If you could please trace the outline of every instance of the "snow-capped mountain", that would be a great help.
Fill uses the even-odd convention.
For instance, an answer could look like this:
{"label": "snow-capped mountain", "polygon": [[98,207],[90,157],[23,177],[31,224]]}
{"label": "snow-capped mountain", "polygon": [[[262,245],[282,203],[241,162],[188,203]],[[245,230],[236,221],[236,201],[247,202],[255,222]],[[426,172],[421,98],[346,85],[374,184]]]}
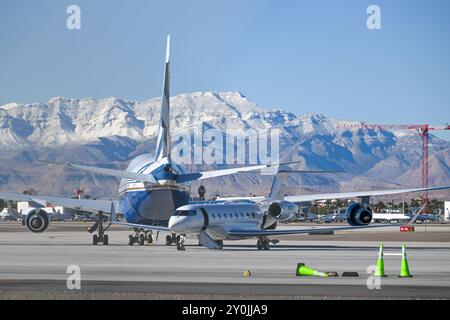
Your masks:
{"label": "snow-capped mountain", "polygon": [[[80,185],[85,187],[87,193],[97,196],[115,196],[118,182],[113,178],[88,174],[40,163],[38,159],[84,163],[95,165],[125,168],[129,160],[139,154],[153,150],[158,128],[160,98],[141,102],[110,98],[100,100],[84,99],[53,98],[46,103],[22,104],[11,103],[0,107],[0,190],[10,190],[21,191],[27,188],[33,188],[41,193],[70,194]],[[421,153],[419,137],[415,131],[392,132],[364,129],[344,130],[340,124],[349,123],[318,114],[310,113],[299,116],[282,110],[268,110],[257,105],[238,92],[198,92],[178,95],[171,98],[171,127],[173,132],[198,128],[214,128],[224,132],[228,129],[242,130],[279,128],[280,132],[280,161],[303,160],[295,167],[305,169],[335,169],[346,170],[343,174],[293,175],[290,180],[290,192],[344,190],[421,185],[420,157]],[[244,195],[251,193],[266,194],[270,187],[270,178],[252,174],[246,174],[203,181],[209,193]],[[430,135],[430,184],[441,185],[450,183],[450,143]],[[200,169],[190,165],[191,170]]]}

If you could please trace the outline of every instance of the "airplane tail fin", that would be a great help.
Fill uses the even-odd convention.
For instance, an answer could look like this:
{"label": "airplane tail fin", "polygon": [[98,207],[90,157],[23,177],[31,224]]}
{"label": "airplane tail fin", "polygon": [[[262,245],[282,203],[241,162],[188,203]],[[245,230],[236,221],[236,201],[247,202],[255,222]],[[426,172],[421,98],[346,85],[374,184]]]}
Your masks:
{"label": "airplane tail fin", "polygon": [[167,38],[166,53],[165,66],[163,83],[162,96],[160,118],[160,122],[155,159],[155,160],[159,160],[165,157],[170,157],[170,34]]}
{"label": "airplane tail fin", "polygon": [[276,200],[284,200],[287,191],[288,177],[290,174],[299,173],[303,174],[332,173],[340,173],[346,171],[338,170],[294,170],[289,168],[289,163],[284,163],[277,166],[273,166],[272,168],[268,168],[275,174],[275,177],[272,184],[270,193],[267,200],[271,201]]}
{"label": "airplane tail fin", "polygon": [[280,200],[284,200],[285,195],[287,190],[287,185],[288,173],[285,171],[281,171],[278,165],[277,170],[277,172],[273,181],[270,192],[267,199],[269,201]]}

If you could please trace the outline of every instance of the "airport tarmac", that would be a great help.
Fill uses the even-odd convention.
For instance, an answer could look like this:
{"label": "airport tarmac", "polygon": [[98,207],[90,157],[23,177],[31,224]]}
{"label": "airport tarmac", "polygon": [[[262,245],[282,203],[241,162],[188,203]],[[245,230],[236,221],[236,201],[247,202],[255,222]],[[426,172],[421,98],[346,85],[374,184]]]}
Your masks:
{"label": "airport tarmac", "polygon": [[[86,223],[54,223],[46,233],[36,234],[28,232],[18,223],[0,223],[0,299],[89,299],[93,298],[108,299],[338,299],[421,299],[450,299],[450,225],[422,225],[417,227],[415,233],[400,233],[397,227],[374,231],[338,232],[334,235],[322,235],[287,237],[278,244],[272,245],[270,251],[256,251],[255,240],[226,241],[223,250],[216,251],[197,246],[197,239],[187,239],[186,251],[177,251],[175,247],[164,246],[164,234],[160,234],[158,241],[153,245],[140,247],[127,245],[129,230],[116,227],[109,231],[110,246],[91,246],[92,235],[83,230]],[[377,261],[380,237],[385,245],[385,253],[400,253],[401,243],[406,241],[408,260],[413,278],[398,278],[401,256],[385,256],[385,269],[388,277],[379,279],[381,289],[368,289],[367,282],[379,281],[369,276]],[[296,266],[300,261],[318,270],[339,272],[339,278],[323,278],[295,277]],[[67,290],[66,281],[69,276],[66,272],[69,265],[78,265],[81,271],[81,290]],[[360,275],[356,278],[341,278],[343,271],[356,271]],[[250,270],[251,276],[243,277],[244,270]]]}

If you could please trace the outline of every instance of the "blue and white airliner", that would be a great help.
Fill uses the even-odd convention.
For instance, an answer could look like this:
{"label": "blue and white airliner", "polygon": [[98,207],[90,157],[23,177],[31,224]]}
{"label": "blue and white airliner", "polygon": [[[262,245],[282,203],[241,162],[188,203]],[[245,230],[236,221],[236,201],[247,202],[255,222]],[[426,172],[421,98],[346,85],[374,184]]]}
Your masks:
{"label": "blue and white airliner", "polygon": [[[258,238],[258,248],[268,248],[268,236],[297,233],[304,233],[306,229],[294,230],[274,230],[277,222],[290,218],[296,211],[296,203],[318,200],[343,198],[364,197],[375,195],[396,194],[446,189],[450,186],[423,188],[319,194],[284,196],[280,176],[288,172],[299,172],[288,169],[287,164],[268,164],[202,172],[186,173],[183,168],[172,161],[170,150],[170,35],[167,40],[159,131],[155,155],[148,153],[138,156],[131,161],[126,170],[119,170],[87,166],[79,164],[50,162],[50,165],[60,165],[97,174],[107,175],[121,178],[119,189],[119,196],[117,200],[103,200],[75,199],[41,195],[29,195],[10,193],[0,193],[0,199],[30,202],[33,207],[26,215],[25,224],[29,230],[35,233],[43,232],[48,228],[51,219],[45,211],[40,209],[50,204],[96,213],[98,222],[91,228],[91,232],[98,230],[98,234],[93,234],[93,244],[108,244],[108,238],[103,227],[104,214],[111,215],[111,223],[127,226],[135,229],[135,234],[130,235],[128,244],[138,243],[143,246],[144,241],[152,241],[152,231],[164,231],[170,233],[166,238],[166,245],[176,242],[180,250],[186,233],[198,233],[200,244],[212,248],[221,248],[222,239]],[[194,181],[245,172],[257,172],[271,167],[277,170],[271,194],[267,197],[237,198],[222,199],[215,203],[190,203],[190,191],[189,184]],[[372,219],[372,212],[366,204],[354,203],[347,210],[347,219],[350,225],[358,227],[367,226]],[[347,229],[352,227],[336,227],[335,229]]]}

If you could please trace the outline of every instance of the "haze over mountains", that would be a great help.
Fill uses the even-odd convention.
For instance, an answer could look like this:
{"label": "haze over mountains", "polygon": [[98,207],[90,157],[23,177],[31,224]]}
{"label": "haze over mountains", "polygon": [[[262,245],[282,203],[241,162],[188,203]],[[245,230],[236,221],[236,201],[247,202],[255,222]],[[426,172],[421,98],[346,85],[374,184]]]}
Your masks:
{"label": "haze over mountains", "polygon": [[[144,152],[153,152],[158,128],[160,98],[141,102],[109,98],[100,100],[82,99],[54,98],[45,103],[21,104],[12,103],[0,106],[0,190],[20,192],[28,188],[38,190],[40,194],[71,195],[79,185],[92,196],[107,198],[117,196],[118,181],[114,178],[92,174],[38,162],[39,159],[63,162],[71,162],[124,169],[132,158]],[[302,169],[345,170],[344,174],[294,174],[289,181],[289,193],[324,191],[374,189],[390,187],[412,187],[421,185],[421,145],[417,131],[388,132],[383,130],[361,129],[350,130],[339,128],[339,124],[344,122],[316,113],[297,115],[281,110],[271,110],[260,107],[238,92],[198,92],[177,95],[171,98],[171,130],[202,128],[214,128],[224,132],[228,129],[280,129],[280,161],[302,160],[292,168]],[[230,195],[266,194],[270,188],[271,178],[252,174],[244,174],[202,181],[209,195],[215,194]],[[431,186],[450,184],[450,142],[430,135],[429,177]],[[189,165],[190,170],[209,169],[208,165],[199,166]],[[194,195],[199,183],[192,185]]]}

